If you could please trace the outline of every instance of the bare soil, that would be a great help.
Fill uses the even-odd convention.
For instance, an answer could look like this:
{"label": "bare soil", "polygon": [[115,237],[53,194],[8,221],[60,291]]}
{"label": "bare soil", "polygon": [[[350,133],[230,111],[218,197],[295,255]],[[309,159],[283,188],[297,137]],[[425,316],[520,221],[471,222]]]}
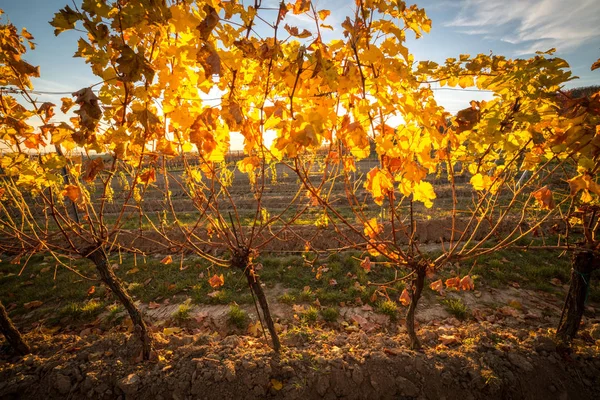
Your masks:
{"label": "bare soil", "polygon": [[[482,288],[472,293],[446,293],[447,298],[461,297],[473,316],[466,321],[459,321],[448,313],[435,296],[423,298],[418,310],[418,332],[424,347],[419,352],[408,349],[402,319],[391,322],[389,316],[376,313],[370,306],[341,308],[338,322],[303,325],[297,318],[303,306],[281,304],[270,298],[284,345],[280,354],[274,354],[260,332],[242,331],[228,324],[228,306],[193,306],[190,311],[190,320],[180,323],[170,317],[184,298],[173,298],[159,306],[142,306],[152,326],[156,349],[150,362],[140,361],[140,345],[125,318],[121,324],[108,323],[102,316],[92,324],[52,332],[34,323],[26,336],[35,353],[23,358],[12,355],[5,344],[0,349],[0,399],[244,399],[267,398],[306,399],[409,399],[591,399],[600,397],[600,314],[593,303],[588,309],[579,337],[575,340],[572,354],[558,353],[552,336],[562,302],[554,295],[511,287],[507,289]],[[245,307],[252,319],[257,319],[253,307]],[[281,294],[285,289],[270,290],[271,297]]]}

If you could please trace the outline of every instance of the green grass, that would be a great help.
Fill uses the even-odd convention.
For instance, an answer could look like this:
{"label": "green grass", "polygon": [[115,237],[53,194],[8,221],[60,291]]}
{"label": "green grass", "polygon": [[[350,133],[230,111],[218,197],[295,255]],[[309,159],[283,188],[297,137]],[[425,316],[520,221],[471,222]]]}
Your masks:
{"label": "green grass", "polygon": [[467,307],[461,299],[457,298],[448,298],[443,300],[442,299],[442,303],[450,314],[462,321],[465,320],[469,317],[470,313]]}
{"label": "green grass", "polygon": [[[560,253],[548,250],[533,250],[529,251],[506,250],[479,257],[472,274],[478,275],[484,283],[496,288],[505,286],[513,282],[518,282],[520,287],[553,293],[558,291],[556,287],[551,284],[551,280],[555,278],[564,283],[568,283],[570,278],[571,261],[568,255],[559,257]],[[597,293],[599,289],[597,284],[591,291]],[[559,295],[563,295],[562,290],[558,289]]]}
{"label": "green grass", "polygon": [[316,307],[312,306],[310,306],[305,310],[301,313],[299,317],[301,322],[309,324],[314,324],[318,319],[319,315],[319,311]]}
{"label": "green grass", "polygon": [[322,317],[324,321],[331,323],[336,322],[339,317],[339,309],[335,307],[329,307],[322,309],[320,312]]}
{"label": "green grass", "polygon": [[[398,315],[394,302],[371,302],[377,287],[369,284],[394,280],[396,269],[376,263],[368,274],[359,264],[364,255],[356,251],[320,256],[313,267],[305,263],[302,255],[282,256],[263,254],[255,260],[263,266],[259,273],[268,293],[275,286],[286,290],[278,299],[281,303],[313,305],[316,300],[325,310],[316,313],[316,319],[334,320],[334,312],[326,310],[348,305],[370,304],[379,312],[392,316]],[[0,297],[13,318],[28,314],[29,319],[58,324],[57,315],[75,320],[84,320],[98,315],[106,304],[114,303],[116,299],[107,296],[107,291],[99,280],[94,266],[87,260],[62,260],[69,266],[91,280],[83,278],[60,266],[55,269],[56,261],[48,255],[36,255],[31,258],[20,276],[23,265],[10,264],[10,257],[0,262]],[[135,300],[146,303],[181,297],[190,298],[193,304],[251,304],[253,300],[242,272],[234,269],[214,267],[198,257],[188,256],[182,262],[179,255],[173,254],[173,263],[164,265],[160,263],[162,256],[144,258],[123,254],[120,261],[118,254],[111,257],[110,264],[119,264],[116,273]],[[475,289],[489,286],[502,288],[517,281],[521,288],[547,291],[563,297],[565,290],[552,284],[553,279],[558,279],[564,284],[568,284],[570,277],[570,259],[568,255],[560,257],[558,252],[541,250],[529,251],[508,250],[482,256],[477,260],[463,261],[441,271],[439,278],[445,279],[470,273],[475,277]],[[600,301],[599,273],[592,275],[589,301]],[[215,273],[224,275],[225,284],[217,289],[211,287],[207,280]],[[43,301],[40,308],[26,309],[24,304],[35,300]],[[402,291],[406,282],[399,281],[391,287],[394,293]],[[48,308],[59,310],[50,322]],[[109,308],[109,315],[117,316],[122,310]],[[318,266],[322,266],[320,279],[316,279]],[[314,260],[315,254],[308,254],[309,259]],[[87,294],[93,285],[96,291]],[[372,257],[372,262],[382,260]],[[399,271],[401,277],[406,271]],[[461,308],[455,305],[447,307]]]}
{"label": "green grass", "polygon": [[108,313],[106,317],[106,321],[110,323],[114,323],[117,322],[124,317],[123,310],[124,312],[124,307],[121,305],[117,304],[113,304],[107,307],[108,311]]}
{"label": "green grass", "polygon": [[243,310],[238,304],[233,303],[230,306],[228,313],[228,322],[232,325],[240,329],[246,329],[248,325],[249,319],[248,315],[245,310]]}
{"label": "green grass", "polygon": [[388,299],[386,300],[378,301],[376,309],[379,313],[389,316],[390,320],[395,322],[398,318],[399,310],[398,304],[394,301]]}
{"label": "green grass", "polygon": [[180,323],[187,321],[191,319],[190,310],[191,312],[191,307],[187,304],[181,304],[178,308],[171,316],[174,320]]}
{"label": "green grass", "polygon": [[282,303],[290,305],[296,303],[296,297],[294,294],[287,292],[289,293],[285,293],[278,298],[278,301]]}
{"label": "green grass", "polygon": [[73,302],[68,304],[60,309],[58,313],[58,317],[62,319],[66,317],[71,320],[78,321],[87,321],[92,320],[98,316],[102,311],[104,307],[103,303],[99,301],[95,300],[91,300],[83,303],[79,303]]}

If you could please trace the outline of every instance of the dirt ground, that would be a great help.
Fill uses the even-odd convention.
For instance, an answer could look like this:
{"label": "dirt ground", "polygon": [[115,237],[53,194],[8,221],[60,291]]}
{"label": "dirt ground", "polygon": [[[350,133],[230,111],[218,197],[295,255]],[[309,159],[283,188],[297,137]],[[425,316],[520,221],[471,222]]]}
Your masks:
{"label": "dirt ground", "polygon": [[[353,399],[591,399],[600,397],[600,314],[593,303],[588,309],[579,337],[575,340],[572,354],[557,353],[553,335],[562,301],[553,295],[511,287],[506,289],[483,288],[472,293],[447,293],[448,297],[460,296],[473,315],[468,321],[459,321],[448,313],[436,297],[423,298],[418,310],[418,332],[424,347],[419,352],[408,349],[403,320],[391,321],[388,316],[375,313],[370,306],[341,308],[337,323],[302,324],[298,318],[303,306],[276,303],[274,297],[285,289],[271,291],[271,301],[283,344],[280,354],[273,353],[260,331],[241,331],[227,322],[227,306],[193,306],[188,320],[178,324],[170,317],[181,299],[143,309],[152,325],[156,349],[150,362],[140,361],[140,346],[126,318],[119,324],[105,322],[71,327],[54,332],[34,324],[26,336],[33,348],[33,354],[22,358],[12,355],[4,343],[0,349],[0,399],[250,399],[275,398],[298,399],[342,398]],[[254,307],[246,307],[252,319],[256,318]]]}

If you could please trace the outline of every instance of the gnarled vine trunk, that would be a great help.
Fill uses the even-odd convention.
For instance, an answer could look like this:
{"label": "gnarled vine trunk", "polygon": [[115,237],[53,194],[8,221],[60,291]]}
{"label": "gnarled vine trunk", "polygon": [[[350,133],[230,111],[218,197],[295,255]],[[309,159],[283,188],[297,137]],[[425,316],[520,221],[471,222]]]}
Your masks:
{"label": "gnarled vine trunk", "polygon": [[587,298],[590,288],[591,273],[595,270],[600,268],[600,258],[596,252],[587,250],[575,253],[572,263],[571,277],[571,281],[557,330],[556,336],[563,346],[567,346],[575,336],[579,328],[584,311]]}
{"label": "gnarled vine trunk", "polygon": [[267,299],[263,290],[259,276],[254,271],[250,262],[247,250],[242,248],[239,253],[233,255],[231,265],[241,270],[246,277],[251,290],[256,297],[260,306],[263,315],[263,319],[271,336],[274,351],[279,353],[281,346],[280,341],[270,311]]}
{"label": "gnarled vine trunk", "polygon": [[149,360],[152,349],[152,339],[141,313],[123,286],[120,280],[109,267],[107,255],[103,249],[101,247],[90,250],[85,256],[94,263],[98,272],[102,280],[115,295],[127,311],[133,323],[134,328],[142,343],[142,354],[144,360]]}
{"label": "gnarled vine trunk", "polygon": [[16,352],[21,355],[25,355],[31,353],[30,349],[28,345],[23,338],[21,334],[16,328],[13,324],[9,317],[5,308],[0,300],[0,330],[3,334],[7,341]]}
{"label": "gnarled vine trunk", "polygon": [[417,265],[415,271],[416,276],[412,281],[411,299],[406,316],[406,326],[409,339],[409,345],[411,349],[420,349],[421,344],[416,334],[415,325],[415,315],[417,306],[423,290],[426,273],[426,268],[421,265]]}

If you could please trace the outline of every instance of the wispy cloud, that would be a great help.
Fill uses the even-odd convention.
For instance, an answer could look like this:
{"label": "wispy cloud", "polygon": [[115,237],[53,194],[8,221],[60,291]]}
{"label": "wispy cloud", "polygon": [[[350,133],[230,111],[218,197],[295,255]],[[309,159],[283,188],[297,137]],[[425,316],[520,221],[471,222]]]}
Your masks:
{"label": "wispy cloud", "polygon": [[555,47],[561,51],[569,51],[593,40],[600,40],[600,24],[598,18],[600,14],[600,0],[506,0],[502,1],[488,0],[460,0],[461,7],[456,17],[446,25],[456,27],[462,32],[469,34],[482,34],[520,46],[518,52],[523,54]]}

